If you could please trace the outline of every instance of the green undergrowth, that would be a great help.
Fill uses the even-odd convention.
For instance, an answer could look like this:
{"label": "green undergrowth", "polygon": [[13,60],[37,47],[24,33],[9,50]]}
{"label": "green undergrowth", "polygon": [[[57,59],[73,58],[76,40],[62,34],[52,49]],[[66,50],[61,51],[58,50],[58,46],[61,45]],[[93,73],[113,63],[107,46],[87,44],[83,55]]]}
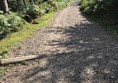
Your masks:
{"label": "green undergrowth", "polygon": [[23,29],[18,32],[13,33],[9,35],[5,38],[1,40],[0,41],[0,55],[3,55],[7,53],[7,52],[10,48],[12,46],[25,39],[32,36],[32,34],[43,26],[49,25],[48,24],[53,16],[56,14],[54,13],[49,13],[39,18],[35,19],[36,23],[37,22],[39,23],[37,24],[26,23],[23,27]]}

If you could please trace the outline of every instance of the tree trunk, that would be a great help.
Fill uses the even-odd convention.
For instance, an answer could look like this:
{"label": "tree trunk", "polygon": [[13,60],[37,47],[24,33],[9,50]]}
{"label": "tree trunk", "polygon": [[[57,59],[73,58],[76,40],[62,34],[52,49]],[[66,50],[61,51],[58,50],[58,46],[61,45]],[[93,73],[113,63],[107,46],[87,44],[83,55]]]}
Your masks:
{"label": "tree trunk", "polygon": [[2,9],[4,13],[8,13],[9,11],[7,0],[2,0],[3,5],[2,3]]}

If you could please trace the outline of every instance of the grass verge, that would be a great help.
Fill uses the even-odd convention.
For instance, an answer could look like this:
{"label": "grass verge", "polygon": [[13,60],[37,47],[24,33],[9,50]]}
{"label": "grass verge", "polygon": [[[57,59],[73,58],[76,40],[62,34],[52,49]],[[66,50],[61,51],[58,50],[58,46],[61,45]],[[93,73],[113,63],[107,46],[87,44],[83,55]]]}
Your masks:
{"label": "grass verge", "polygon": [[6,52],[7,54],[7,52],[10,48],[12,46],[25,39],[32,36],[33,33],[42,27],[48,25],[48,24],[53,16],[56,14],[54,13],[49,13],[47,14],[46,14],[43,16],[39,18],[35,19],[38,23],[39,24],[33,24],[27,23],[24,25],[22,30],[21,31],[10,34],[9,36],[4,39],[0,40],[0,54],[1,56],[5,54]]}

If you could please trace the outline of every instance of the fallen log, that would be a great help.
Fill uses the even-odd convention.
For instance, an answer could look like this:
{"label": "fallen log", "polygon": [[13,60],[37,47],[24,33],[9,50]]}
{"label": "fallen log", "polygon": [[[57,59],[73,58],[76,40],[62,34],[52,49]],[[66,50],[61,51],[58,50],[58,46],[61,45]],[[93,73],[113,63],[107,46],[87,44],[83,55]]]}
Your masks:
{"label": "fallen log", "polygon": [[39,55],[28,55],[30,56],[25,56],[13,58],[4,59],[0,59],[0,64],[3,65],[11,64],[20,62],[30,60],[36,59],[40,57]]}

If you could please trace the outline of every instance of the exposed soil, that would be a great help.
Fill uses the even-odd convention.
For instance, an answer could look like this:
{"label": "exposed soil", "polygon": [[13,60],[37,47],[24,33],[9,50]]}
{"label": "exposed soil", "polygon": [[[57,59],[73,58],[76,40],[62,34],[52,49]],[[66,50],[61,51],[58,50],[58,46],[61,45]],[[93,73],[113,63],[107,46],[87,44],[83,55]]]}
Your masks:
{"label": "exposed soil", "polygon": [[118,42],[113,39],[103,30],[100,25],[89,20],[81,14],[77,5],[75,5],[79,3],[75,2],[77,3],[72,6],[70,6],[59,12],[54,20],[51,24],[50,26],[42,28],[33,35],[33,37],[21,42],[21,43],[16,46],[8,53],[9,57],[27,56],[33,54],[42,56],[38,59],[30,61],[27,62],[27,65],[23,65],[19,64],[15,66],[11,67],[6,70],[4,75],[0,78],[0,82],[3,83],[118,83]]}

